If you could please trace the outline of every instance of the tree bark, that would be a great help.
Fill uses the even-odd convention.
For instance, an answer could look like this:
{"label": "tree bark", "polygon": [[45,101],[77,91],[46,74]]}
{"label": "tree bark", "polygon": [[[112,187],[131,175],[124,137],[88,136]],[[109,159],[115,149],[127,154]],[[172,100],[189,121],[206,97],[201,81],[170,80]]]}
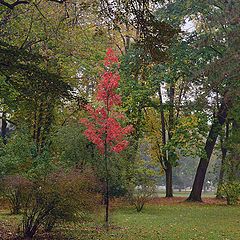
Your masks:
{"label": "tree bark", "polygon": [[[173,197],[172,180],[172,166],[170,162],[169,161],[169,155],[166,150],[165,152],[164,150],[163,157],[163,161],[165,166],[164,171],[165,171],[166,183],[166,197]],[[161,87],[160,85],[158,90],[159,94],[160,110],[161,122],[162,138],[162,142],[163,146],[165,146],[167,142],[166,133],[166,127],[165,118],[164,114],[162,96],[161,91]],[[170,140],[172,135],[173,119],[173,108],[171,108],[171,110],[169,112],[169,122],[168,137]],[[174,89],[174,88],[170,89],[170,101],[173,105]]]}
{"label": "tree bark", "polygon": [[[108,150],[107,135],[108,131],[107,126],[105,130],[104,141],[104,158],[105,164],[106,184],[106,195],[105,202],[106,206],[105,213],[105,225],[107,232],[109,229],[109,177],[108,158]],[[107,120],[109,117],[109,103],[107,99],[106,110],[107,108]]]}
{"label": "tree bark", "polygon": [[173,197],[172,179],[172,166],[169,162],[167,165],[166,171],[165,169],[166,179],[166,197]]}
{"label": "tree bark", "polygon": [[105,181],[106,185],[105,196],[105,206],[106,204],[105,213],[105,225],[107,232],[109,229],[109,177],[108,160],[108,147],[106,139],[106,136],[105,138],[104,155],[105,167],[105,171],[106,177]]}
{"label": "tree bark", "polygon": [[107,176],[106,181],[106,200],[105,205],[106,203],[105,216],[105,225],[107,230],[109,230],[109,176]]}
{"label": "tree bark", "polygon": [[40,154],[42,150],[41,147],[41,139],[42,135],[43,123],[43,116],[44,112],[43,107],[43,102],[41,102],[38,110],[37,124],[36,133],[36,138],[35,140],[38,154]]}
{"label": "tree bark", "polygon": [[[169,109],[168,134],[168,141],[171,140],[173,132],[172,134],[172,132],[174,128],[174,99],[175,91],[174,84],[172,83],[170,84],[169,93],[169,101],[170,101],[169,105]],[[170,155],[168,151],[168,157],[166,165],[166,197],[173,197],[173,193],[172,178],[172,165],[170,161]]]}
{"label": "tree bark", "polygon": [[4,144],[8,143],[7,142],[6,138],[7,130],[7,125],[6,112],[3,112],[2,115],[2,119],[1,117],[2,123],[1,130],[1,134],[3,141]]}
{"label": "tree bark", "polygon": [[197,201],[201,202],[202,200],[201,196],[204,182],[206,173],[212,153],[219,134],[221,130],[222,126],[225,122],[227,115],[227,107],[225,102],[223,101],[218,112],[217,116],[214,120],[213,122],[206,141],[205,148],[205,156],[201,157],[197,170],[194,181],[192,190],[187,200],[188,201]]}

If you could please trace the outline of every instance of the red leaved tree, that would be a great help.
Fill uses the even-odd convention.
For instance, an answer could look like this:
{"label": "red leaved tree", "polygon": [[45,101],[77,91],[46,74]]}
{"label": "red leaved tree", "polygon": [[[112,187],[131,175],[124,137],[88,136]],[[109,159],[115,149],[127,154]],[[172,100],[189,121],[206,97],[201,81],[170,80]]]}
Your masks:
{"label": "red leaved tree", "polygon": [[121,104],[121,96],[115,92],[119,85],[120,76],[118,72],[119,63],[117,58],[112,49],[108,49],[107,52],[106,57],[104,60],[105,72],[102,74],[101,79],[97,87],[96,99],[98,107],[95,107],[89,104],[85,107],[88,113],[88,118],[81,119],[81,123],[85,125],[86,129],[84,133],[88,140],[96,145],[100,153],[104,156],[105,168],[105,178],[106,186],[105,195],[106,203],[105,222],[107,229],[109,224],[109,173],[108,164],[111,151],[112,152],[118,153],[125,149],[128,145],[128,141],[124,137],[132,132],[132,128],[131,124],[123,128],[120,123],[124,118],[124,115],[120,112],[118,108]]}

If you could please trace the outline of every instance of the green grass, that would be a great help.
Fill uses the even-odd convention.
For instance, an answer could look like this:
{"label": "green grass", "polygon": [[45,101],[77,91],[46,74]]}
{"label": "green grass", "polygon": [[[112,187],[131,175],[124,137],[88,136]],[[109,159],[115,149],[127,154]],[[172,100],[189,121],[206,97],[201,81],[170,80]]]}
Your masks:
{"label": "green grass", "polygon": [[0,221],[3,222],[14,222],[12,223],[16,222],[16,223],[20,221],[21,217],[21,215],[12,215],[10,214],[10,210],[0,210]]}
{"label": "green grass", "polygon": [[[120,208],[111,213],[111,228],[108,233],[103,229],[101,220],[103,219],[103,216],[98,216],[98,219],[88,224],[78,224],[64,225],[56,231],[65,231],[68,236],[72,239],[87,240],[91,239],[96,240],[116,240],[120,239],[129,240],[236,240],[240,239],[240,207],[236,206],[232,207],[224,205],[182,204],[167,206],[151,205],[147,205],[141,213],[137,213],[133,208],[129,207]],[[0,221],[19,221],[16,217],[12,217],[4,213],[0,212]]]}
{"label": "green grass", "polygon": [[236,240],[240,239],[240,207],[216,206],[199,205],[193,204],[185,205],[181,205],[165,206],[158,206],[154,205],[146,207],[141,213],[137,213],[133,208],[127,208],[119,209],[112,214],[112,224],[115,229],[112,229],[107,233],[101,230],[101,228],[91,228],[89,225],[74,233],[74,236],[82,239],[116,240],[120,239],[129,240],[178,240]]}

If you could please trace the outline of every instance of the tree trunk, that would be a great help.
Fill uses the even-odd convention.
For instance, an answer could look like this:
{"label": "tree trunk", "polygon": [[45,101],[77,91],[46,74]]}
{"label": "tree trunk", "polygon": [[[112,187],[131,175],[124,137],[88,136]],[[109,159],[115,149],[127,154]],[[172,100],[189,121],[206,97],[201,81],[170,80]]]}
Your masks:
{"label": "tree trunk", "polygon": [[37,123],[36,134],[36,144],[38,152],[40,152],[40,142],[42,127],[43,114],[42,103],[41,103],[38,113]]}
{"label": "tree trunk", "polygon": [[[165,165],[164,172],[165,170],[166,180],[166,197],[173,197],[172,180],[172,167],[167,156],[169,154],[165,151],[164,150],[163,163]],[[160,109],[161,122],[162,138],[162,142],[163,146],[165,146],[167,142],[166,135],[166,127],[165,118],[164,114],[162,96],[161,91],[161,87],[160,85],[158,91],[159,95]],[[171,113],[170,114],[169,119],[171,122],[172,124],[173,118],[173,117]],[[171,134],[170,132],[171,128],[169,128],[169,138],[171,138]],[[172,125],[171,126],[172,128]]]}
{"label": "tree trunk", "polygon": [[1,134],[3,141],[4,144],[6,144],[7,140],[6,141],[7,127],[6,112],[3,112],[2,115],[2,123],[1,130]]}
{"label": "tree trunk", "polygon": [[169,164],[168,162],[167,167],[165,171],[166,177],[166,197],[173,197],[172,179],[172,167],[170,163]]}
{"label": "tree trunk", "polygon": [[106,178],[105,181],[106,185],[105,196],[105,206],[106,204],[105,213],[105,226],[108,232],[109,228],[109,177],[108,160],[108,152],[107,135],[107,131],[105,132],[104,149],[104,153],[105,169]]}
{"label": "tree trunk", "polygon": [[[171,140],[173,132],[172,132],[174,128],[174,99],[175,91],[174,84],[172,83],[170,84],[169,93],[169,102],[170,100],[169,106],[169,110],[168,135],[168,141]],[[168,151],[168,157],[166,167],[166,197],[173,197],[172,176],[172,165],[170,161],[170,155]]]}
{"label": "tree trunk", "polygon": [[109,228],[109,180],[107,175],[106,184],[106,198],[105,205],[106,203],[105,216],[105,224],[107,231]]}
{"label": "tree trunk", "polygon": [[206,173],[209,163],[214,147],[222,126],[225,122],[227,114],[227,107],[224,101],[221,105],[216,118],[215,118],[208,135],[205,146],[205,156],[201,158],[198,166],[194,181],[192,190],[187,200],[190,201],[197,201],[201,202],[202,201],[201,196],[202,191]]}

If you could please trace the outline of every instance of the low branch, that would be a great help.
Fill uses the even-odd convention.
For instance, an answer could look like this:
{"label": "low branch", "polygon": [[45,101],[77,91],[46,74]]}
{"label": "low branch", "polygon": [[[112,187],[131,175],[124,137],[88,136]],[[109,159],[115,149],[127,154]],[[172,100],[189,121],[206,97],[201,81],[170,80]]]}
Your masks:
{"label": "low branch", "polygon": [[17,6],[23,4],[29,4],[29,1],[21,0],[17,0],[16,2],[12,3],[12,4],[7,2],[3,0],[0,0],[0,6],[2,4],[3,5],[9,8],[9,9],[13,9]]}

